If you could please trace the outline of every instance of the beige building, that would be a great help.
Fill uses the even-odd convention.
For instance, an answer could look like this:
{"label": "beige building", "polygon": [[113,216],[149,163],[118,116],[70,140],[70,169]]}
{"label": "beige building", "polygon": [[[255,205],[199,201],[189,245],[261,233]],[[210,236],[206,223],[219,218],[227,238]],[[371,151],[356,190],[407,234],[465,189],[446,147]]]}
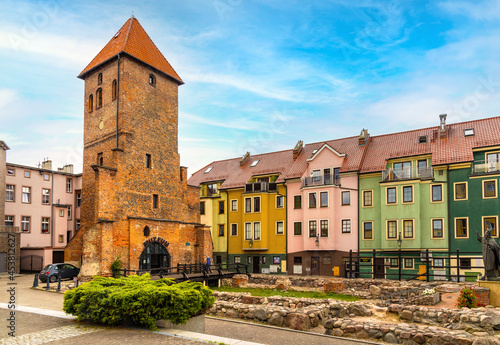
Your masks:
{"label": "beige building", "polygon": [[81,198],[81,174],[73,174],[73,165],[68,165],[53,171],[51,161],[46,161],[39,167],[33,167],[10,163],[6,163],[6,167],[2,175],[5,179],[5,212],[4,216],[6,226],[13,226],[18,227],[21,234],[20,239],[20,247],[21,255],[20,266],[21,270],[41,270],[45,265],[58,262],[64,262],[64,249],[68,242],[74,235],[79,226]]}

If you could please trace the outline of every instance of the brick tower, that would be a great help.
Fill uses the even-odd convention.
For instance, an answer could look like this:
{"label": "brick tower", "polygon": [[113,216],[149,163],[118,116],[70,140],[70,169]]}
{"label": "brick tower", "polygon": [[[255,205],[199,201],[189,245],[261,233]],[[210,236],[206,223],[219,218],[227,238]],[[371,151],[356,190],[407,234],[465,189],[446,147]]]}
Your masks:
{"label": "brick tower", "polygon": [[187,185],[187,169],[179,165],[178,142],[178,88],[183,82],[136,19],[132,16],[82,72],[78,77],[85,81],[84,146],[81,227],[65,249],[65,261],[82,262],[82,276],[110,275],[110,265],[119,256],[127,269],[143,269],[187,263],[203,262],[211,253],[210,230],[199,223],[199,189]]}

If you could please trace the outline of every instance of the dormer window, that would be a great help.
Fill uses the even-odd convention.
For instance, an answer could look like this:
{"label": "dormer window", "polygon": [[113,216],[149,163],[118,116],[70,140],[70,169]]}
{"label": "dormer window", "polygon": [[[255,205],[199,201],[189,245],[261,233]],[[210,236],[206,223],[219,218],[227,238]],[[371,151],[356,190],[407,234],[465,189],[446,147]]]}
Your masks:
{"label": "dormer window", "polygon": [[475,135],[474,130],[474,128],[469,128],[471,129],[464,129],[464,136],[466,137],[470,136],[474,136]]}
{"label": "dormer window", "polygon": [[253,161],[250,167],[254,167],[258,164],[260,160],[257,160]]}
{"label": "dormer window", "polygon": [[113,80],[112,85],[112,100],[116,100],[117,96],[117,80],[115,80],[117,79]]}
{"label": "dormer window", "polygon": [[156,86],[156,77],[152,74],[150,74],[149,77],[149,84],[153,86]]}
{"label": "dormer window", "polygon": [[420,143],[426,143],[427,141],[427,136],[425,135],[421,136],[419,136],[418,141]]}
{"label": "dormer window", "polygon": [[88,111],[90,114],[93,110],[93,95],[91,95],[93,94],[89,95],[88,106]]}
{"label": "dormer window", "polygon": [[96,92],[96,109],[101,108],[102,106],[102,88],[98,88]]}
{"label": "dormer window", "polygon": [[213,166],[211,166],[207,168],[204,173],[205,173],[205,174],[210,172],[213,168]]}
{"label": "dormer window", "polygon": [[318,149],[314,149],[312,152],[313,156],[318,150]]}
{"label": "dormer window", "polygon": [[102,73],[99,73],[98,77],[98,81],[97,84],[100,85],[102,84],[102,80],[103,78]]}

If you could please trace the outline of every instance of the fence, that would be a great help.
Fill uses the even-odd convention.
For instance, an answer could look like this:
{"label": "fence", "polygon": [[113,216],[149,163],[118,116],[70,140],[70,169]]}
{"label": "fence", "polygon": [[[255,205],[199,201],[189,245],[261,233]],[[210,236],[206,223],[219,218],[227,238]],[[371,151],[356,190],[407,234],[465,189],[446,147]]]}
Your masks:
{"label": "fence", "polygon": [[[454,251],[432,251],[428,249],[424,251],[413,251],[411,252],[399,250],[395,251],[381,251],[373,250],[371,255],[362,255],[355,253],[351,250],[348,257],[344,257],[345,273],[345,278],[382,278],[404,280],[421,279],[426,281],[435,280],[462,281],[469,279],[475,280],[474,275],[480,272],[470,272],[475,269],[484,270],[484,265],[472,265],[472,259],[477,263],[480,259],[482,263],[482,253],[478,252]],[[422,262],[418,269],[423,271],[415,274],[416,266],[408,267],[404,267],[404,259],[412,259],[412,262]],[[425,267],[425,271],[421,270]]]}

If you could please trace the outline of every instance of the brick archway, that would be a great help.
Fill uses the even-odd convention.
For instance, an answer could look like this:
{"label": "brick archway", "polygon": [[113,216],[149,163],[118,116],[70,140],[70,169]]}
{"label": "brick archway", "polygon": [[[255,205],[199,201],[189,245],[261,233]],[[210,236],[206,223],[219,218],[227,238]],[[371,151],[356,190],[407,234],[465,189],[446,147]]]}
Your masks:
{"label": "brick archway", "polygon": [[166,247],[159,241],[154,241],[147,243],[139,258],[139,270],[148,269],[164,267],[170,267],[170,255]]}

